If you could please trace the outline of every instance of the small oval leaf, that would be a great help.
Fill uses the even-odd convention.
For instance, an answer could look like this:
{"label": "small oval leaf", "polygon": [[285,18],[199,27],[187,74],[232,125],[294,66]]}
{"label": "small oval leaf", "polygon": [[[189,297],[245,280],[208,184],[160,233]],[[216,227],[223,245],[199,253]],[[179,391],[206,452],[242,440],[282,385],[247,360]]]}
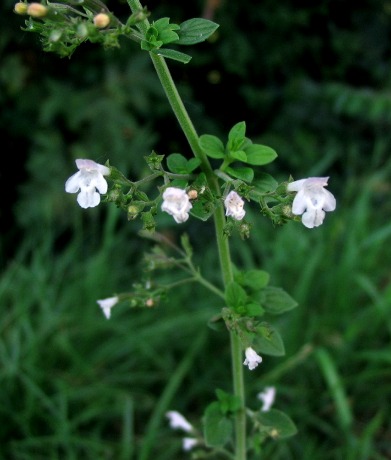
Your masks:
{"label": "small oval leaf", "polygon": [[177,32],[179,36],[179,40],[176,41],[175,44],[186,45],[191,45],[196,44],[202,42],[206,40],[215,32],[219,25],[209,20],[201,18],[194,18],[183,22],[180,25],[180,30]]}
{"label": "small oval leaf", "polygon": [[258,144],[252,144],[245,149],[247,156],[247,163],[249,164],[258,166],[265,165],[272,162],[277,156],[277,153],[270,147]]}
{"label": "small oval leaf", "polygon": [[200,136],[200,144],[202,148],[205,152],[207,156],[216,159],[220,159],[224,158],[224,146],[221,140],[215,136],[206,134]]}

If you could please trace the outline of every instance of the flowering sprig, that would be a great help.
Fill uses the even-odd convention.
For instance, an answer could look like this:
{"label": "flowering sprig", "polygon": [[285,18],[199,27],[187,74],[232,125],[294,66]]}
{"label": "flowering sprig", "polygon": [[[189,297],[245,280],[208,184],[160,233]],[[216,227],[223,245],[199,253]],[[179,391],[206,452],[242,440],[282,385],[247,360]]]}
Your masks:
{"label": "flowering sprig", "polygon": [[[288,183],[278,184],[273,178],[257,168],[269,165],[278,155],[271,147],[252,142],[246,135],[246,123],[242,120],[230,129],[225,143],[215,136],[208,134],[198,136],[177,90],[165,61],[164,57],[187,63],[191,57],[166,45],[190,45],[204,41],[217,29],[218,25],[198,17],[179,24],[172,23],[169,17],[149,22],[147,13],[138,0],[127,0],[132,12],[125,24],[121,23],[100,0],[84,0],[82,6],[77,2],[52,3],[48,1],[31,4],[20,2],[15,7],[15,13],[29,15],[25,30],[41,33],[45,49],[68,57],[83,41],[100,42],[106,47],[119,46],[119,37],[123,35],[139,43],[142,50],[148,52],[173,110],[186,137],[194,157],[189,159],[177,153],[164,157],[153,152],[146,159],[152,174],[134,182],[125,177],[114,166],[104,166],[87,159],[75,160],[79,171],[67,180],[65,187],[67,193],[78,193],[77,200],[82,208],[96,207],[101,201],[101,196],[126,211],[129,221],[141,216],[144,226],[157,241],[155,230],[155,217],[159,210],[170,214],[179,225],[194,217],[205,221],[213,216],[223,287],[214,284],[205,279],[192,261],[192,251],[187,237],[182,237],[182,249],[174,249],[177,257],[169,257],[163,248],[155,249],[146,259],[149,274],[159,268],[177,267],[189,275],[169,285],[151,290],[149,282],[145,285],[134,283],[132,293],[96,300],[106,317],[110,319],[112,308],[127,297],[131,306],[153,307],[157,299],[169,289],[188,282],[198,282],[217,297],[222,310],[213,317],[213,324],[223,320],[229,332],[231,341],[234,395],[217,390],[217,401],[212,402],[204,412],[204,438],[196,436],[194,428],[180,413],[172,411],[167,415],[173,427],[192,435],[183,439],[183,449],[189,450],[200,444],[220,452],[234,440],[235,459],[245,460],[247,451],[246,440],[246,412],[244,392],[243,365],[254,371],[262,361],[264,355],[282,356],[285,352],[283,341],[277,329],[262,317],[266,315],[278,315],[296,307],[297,303],[282,289],[269,285],[269,275],[261,270],[237,270],[232,263],[228,239],[229,227],[240,227],[241,235],[248,236],[251,225],[245,221],[244,201],[259,203],[262,212],[278,224],[297,219],[300,214],[305,227],[314,228],[322,223],[326,212],[335,210],[335,197],[324,188],[328,178],[310,178]],[[262,442],[266,435],[275,438],[289,436],[295,433],[295,426],[285,414],[270,408],[274,394],[269,391],[262,394],[263,408],[251,415],[255,436]],[[157,196],[152,198],[140,189],[142,185],[160,179]],[[212,168],[211,161],[219,164],[217,168]],[[165,159],[168,171],[162,167]],[[290,192],[297,192],[295,198]]]}

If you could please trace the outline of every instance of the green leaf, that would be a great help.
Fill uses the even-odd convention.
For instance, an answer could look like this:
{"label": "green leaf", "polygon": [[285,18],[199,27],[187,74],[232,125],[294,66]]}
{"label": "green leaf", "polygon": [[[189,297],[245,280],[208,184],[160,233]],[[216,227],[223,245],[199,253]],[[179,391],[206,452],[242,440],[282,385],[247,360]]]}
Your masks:
{"label": "green leaf", "polygon": [[244,306],[247,300],[247,295],[245,291],[237,282],[232,282],[227,285],[225,292],[225,298],[228,306],[234,309]]}
{"label": "green leaf", "polygon": [[270,147],[258,144],[252,144],[245,149],[247,156],[247,163],[253,165],[261,166],[269,163],[273,161],[277,157],[277,153]]}
{"label": "green leaf", "polygon": [[205,221],[209,219],[213,214],[215,209],[215,207],[214,203],[201,196],[197,200],[192,203],[192,207],[190,211],[190,214],[195,217],[203,221]]}
{"label": "green leaf", "polygon": [[268,435],[275,439],[281,439],[289,437],[295,435],[297,432],[297,428],[293,421],[283,412],[275,409],[271,409],[268,411],[259,411],[257,414],[257,420],[261,425],[261,431],[267,431]]}
{"label": "green leaf", "polygon": [[141,43],[141,49],[147,51],[152,51],[159,48],[163,45],[163,42],[154,40],[156,41],[151,42],[144,40],[142,40]]}
{"label": "green leaf", "polygon": [[244,305],[247,301],[247,294],[241,286],[235,282],[230,282],[227,286],[225,293],[225,298],[228,306],[235,309]]}
{"label": "green leaf", "polygon": [[158,31],[158,39],[162,41],[164,45],[178,40],[179,38],[178,34],[173,30],[179,30],[180,26],[176,24],[169,24],[170,18],[161,18],[153,23],[153,27]]}
{"label": "green leaf", "polygon": [[259,300],[264,307],[266,312],[273,314],[280,314],[293,309],[293,308],[297,307],[298,304],[287,292],[280,288],[270,286],[266,287],[261,291]]}
{"label": "green leaf", "polygon": [[257,291],[266,287],[269,282],[270,276],[266,271],[253,269],[254,270],[249,270],[241,272],[239,276],[238,281],[242,286],[248,287],[253,290]]}
{"label": "green leaf", "polygon": [[222,447],[228,442],[232,435],[232,423],[230,419],[224,415],[222,413],[220,409],[220,403],[216,401],[207,406],[203,419],[205,444],[209,447]]}
{"label": "green leaf", "polygon": [[234,125],[231,129],[228,136],[228,142],[227,146],[229,150],[235,150],[240,148],[244,141],[245,139],[246,125],[247,124],[243,121]]}
{"label": "green leaf", "polygon": [[261,316],[263,315],[265,311],[262,306],[258,303],[250,302],[252,303],[248,303],[245,307],[246,311],[246,315],[255,317],[256,316]]}
{"label": "green leaf", "polygon": [[269,324],[263,323],[256,328],[256,335],[254,338],[254,348],[261,354],[265,354],[275,356],[282,356],[285,354],[285,350],[282,338],[275,328]]}
{"label": "green leaf", "polygon": [[156,29],[153,25],[149,27],[145,34],[145,38],[147,42],[153,42],[158,39],[159,32],[157,28]]}
{"label": "green leaf", "polygon": [[240,397],[237,396],[226,392],[225,391],[220,389],[216,389],[216,394],[219,401],[219,403],[220,411],[224,414],[233,413],[237,411],[241,408],[241,401]]}
{"label": "green leaf", "polygon": [[187,165],[188,161],[183,155],[176,153],[172,154],[170,154],[167,158],[167,166],[170,171],[177,174],[186,174],[187,172]]}
{"label": "green leaf", "polygon": [[197,158],[192,158],[187,161],[187,172],[190,173],[192,172],[200,165],[201,161]]}
{"label": "green leaf", "polygon": [[242,150],[237,150],[239,151],[230,151],[230,157],[236,160],[244,162],[248,162],[246,153]]}
{"label": "green leaf", "polygon": [[224,146],[221,140],[215,136],[206,134],[200,136],[200,144],[206,155],[212,158],[219,159],[224,158]]}
{"label": "green leaf", "polygon": [[[270,175],[266,173],[261,172],[257,172],[256,178],[254,180],[252,185],[256,188],[257,192],[265,193],[268,192],[275,191],[278,186],[278,182]],[[251,191],[250,194],[251,196]]]}
{"label": "green leaf", "polygon": [[247,182],[251,183],[253,179],[254,176],[254,172],[252,168],[242,167],[241,168],[237,168],[227,167],[225,170],[226,174],[227,173],[231,176],[244,181]]}
{"label": "green leaf", "polygon": [[152,49],[151,51],[155,54],[160,56],[178,61],[183,63],[186,64],[192,59],[192,57],[184,53],[179,52],[175,50],[163,48],[159,48],[161,49]]}
{"label": "green leaf", "polygon": [[167,158],[167,163],[168,169],[172,172],[176,174],[189,174],[200,165],[200,161],[198,158],[194,158],[187,160],[183,155],[176,153],[170,154]]}
{"label": "green leaf", "polygon": [[185,21],[180,24],[180,30],[178,31],[179,39],[175,44],[186,45],[191,45],[199,43],[204,41],[210,37],[216,30],[219,26],[219,25],[209,20],[201,18],[194,18],[189,20]]}

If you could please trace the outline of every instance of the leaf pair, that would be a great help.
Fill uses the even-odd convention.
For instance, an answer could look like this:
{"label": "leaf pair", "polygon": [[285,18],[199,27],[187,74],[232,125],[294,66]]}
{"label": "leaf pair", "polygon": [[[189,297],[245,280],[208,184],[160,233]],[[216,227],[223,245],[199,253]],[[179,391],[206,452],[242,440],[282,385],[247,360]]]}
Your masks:
{"label": "leaf pair", "polygon": [[212,21],[201,18],[195,18],[185,21],[179,25],[175,24],[170,24],[170,18],[161,18],[153,23],[146,32],[144,40],[141,43],[141,48],[163,57],[175,60],[186,64],[191,60],[191,56],[173,49],[163,48],[163,46],[172,43],[178,45],[193,45],[207,40],[215,31],[220,26]]}
{"label": "leaf pair", "polygon": [[254,166],[262,166],[271,162],[277,157],[277,153],[271,148],[267,146],[259,144],[254,144],[250,139],[245,136],[246,130],[246,123],[243,121],[234,125],[229,132],[226,145],[216,136],[205,134],[200,137],[200,143],[206,155],[211,158],[223,160],[222,170],[231,176],[246,182],[252,182],[254,175],[253,169],[248,167],[231,167],[230,164],[237,161]]}

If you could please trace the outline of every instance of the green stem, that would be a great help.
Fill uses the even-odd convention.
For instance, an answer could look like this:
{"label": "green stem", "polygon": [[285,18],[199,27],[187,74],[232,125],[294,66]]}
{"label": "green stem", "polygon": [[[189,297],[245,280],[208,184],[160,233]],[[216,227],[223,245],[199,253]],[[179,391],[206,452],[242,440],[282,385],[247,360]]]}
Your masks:
{"label": "green stem", "polygon": [[[216,197],[221,197],[220,189],[217,178],[214,174],[209,161],[206,155],[200,146],[199,137],[182,101],[164,58],[150,52],[151,59],[171,107],[185,135],[195,157],[200,160],[200,166],[206,177],[209,187]],[[246,460],[246,421],[242,353],[242,348],[239,338],[235,332],[230,331],[233,374],[233,385],[235,395],[240,399],[242,409],[236,413],[235,422],[235,460]],[[215,230],[220,263],[223,282],[225,286],[233,281],[233,272],[228,238],[224,234],[225,220],[224,209],[221,202],[214,213]],[[127,0],[133,13],[143,8],[139,0]],[[137,24],[140,31],[145,33],[149,26],[149,21],[145,20]]]}

